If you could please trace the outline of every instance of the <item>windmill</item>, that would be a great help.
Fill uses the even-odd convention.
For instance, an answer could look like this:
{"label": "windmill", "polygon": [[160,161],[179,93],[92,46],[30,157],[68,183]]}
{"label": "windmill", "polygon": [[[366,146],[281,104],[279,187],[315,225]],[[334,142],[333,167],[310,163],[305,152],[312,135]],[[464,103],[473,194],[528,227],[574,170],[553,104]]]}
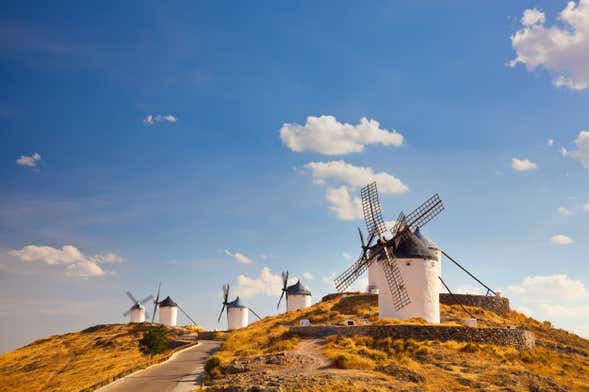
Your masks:
{"label": "windmill", "polygon": [[291,311],[311,306],[311,292],[305,287],[302,284],[299,279],[295,284],[288,286],[288,278],[289,274],[288,271],[282,271],[282,277],[283,283],[282,290],[277,306],[278,310],[282,299],[286,294],[286,303],[287,311]]}
{"label": "windmill", "polygon": [[152,295],[147,296],[147,297],[140,301],[137,300],[131,292],[127,291],[126,294],[133,304],[127,311],[122,314],[126,317],[130,315],[130,323],[137,323],[144,322],[147,316],[149,319],[149,315],[146,311],[144,305],[154,298]]}
{"label": "windmill", "polygon": [[[441,270],[439,257],[414,233],[445,209],[437,193],[408,215],[401,212],[391,231],[386,226],[382,215],[376,182],[372,182],[361,189],[362,209],[368,233],[368,239],[366,243],[362,230],[358,228],[361,245],[361,253],[356,262],[335,279],[335,285],[338,291],[343,292],[369,268],[375,268],[376,282],[379,292],[379,317],[394,317],[399,318],[422,317],[431,322],[439,322],[439,282],[438,277]],[[419,298],[411,298],[410,292]],[[411,281],[405,282],[404,277],[408,277]],[[412,299],[417,301],[412,305]]]}
{"label": "windmill", "polygon": [[262,318],[250,308],[244,305],[238,295],[234,301],[228,302],[230,287],[227,283],[222,286],[223,296],[222,308],[217,321],[220,322],[224,310],[227,309],[227,317],[228,331],[248,326],[248,311],[255,315],[258,319]]}
{"label": "windmill", "polygon": [[154,308],[152,318],[152,324],[155,319],[155,313],[159,307],[159,318],[160,324],[168,326],[173,326],[177,325],[177,311],[179,310],[191,321],[193,325],[197,324],[186,311],[184,311],[180,305],[174,301],[168,295],[163,301],[159,301],[161,285],[161,281],[158,286],[156,297],[153,302],[154,304]]}

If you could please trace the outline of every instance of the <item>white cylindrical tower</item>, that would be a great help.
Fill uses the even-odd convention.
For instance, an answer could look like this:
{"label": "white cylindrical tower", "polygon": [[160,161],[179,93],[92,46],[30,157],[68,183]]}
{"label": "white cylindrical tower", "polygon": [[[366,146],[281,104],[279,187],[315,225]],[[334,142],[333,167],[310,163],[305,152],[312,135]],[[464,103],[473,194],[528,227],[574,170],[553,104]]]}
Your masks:
{"label": "white cylindrical tower", "polygon": [[160,324],[167,326],[177,326],[177,305],[169,296],[159,303],[159,318]]}
{"label": "white cylindrical tower", "polygon": [[131,308],[130,315],[130,323],[140,323],[145,321],[145,309],[141,304],[137,303]]}
{"label": "white cylindrical tower", "polygon": [[227,312],[228,326],[228,330],[238,329],[239,328],[246,327],[248,324],[248,308],[242,304],[238,296],[234,301],[227,303]]}
{"label": "white cylindrical tower", "polygon": [[408,305],[395,311],[393,297],[391,293],[381,264],[382,260],[373,263],[379,294],[378,298],[379,308],[379,318],[386,318],[404,319],[419,317],[430,323],[440,323],[440,316],[439,295],[441,287],[440,279],[441,269],[440,251],[431,240],[424,240],[420,233],[416,231],[415,235],[408,235],[395,251],[395,262],[401,273],[410,301]]}
{"label": "white cylindrical tower", "polygon": [[373,262],[369,265],[368,270],[368,285],[367,292],[370,294],[378,294],[377,277],[378,272],[378,268],[375,264],[377,263]]}
{"label": "white cylindrical tower", "polygon": [[310,291],[301,284],[300,280],[295,284],[288,287],[287,286],[286,295],[287,311],[293,311],[298,309],[310,307],[311,306],[312,296]]}

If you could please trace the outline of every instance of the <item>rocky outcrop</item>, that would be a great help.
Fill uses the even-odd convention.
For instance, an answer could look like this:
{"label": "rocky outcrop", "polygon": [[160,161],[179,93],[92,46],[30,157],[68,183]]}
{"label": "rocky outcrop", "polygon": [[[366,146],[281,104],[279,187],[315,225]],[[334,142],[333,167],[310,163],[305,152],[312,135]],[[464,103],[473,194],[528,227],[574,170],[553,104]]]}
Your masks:
{"label": "rocky outcrop", "polygon": [[458,326],[428,325],[388,325],[384,326],[325,326],[291,327],[290,331],[304,338],[317,338],[335,335],[344,336],[358,335],[371,336],[378,338],[390,337],[397,339],[433,340],[446,341],[450,340],[507,346],[512,346],[521,350],[530,349],[535,346],[535,335],[531,332],[521,329],[485,328],[473,328]]}

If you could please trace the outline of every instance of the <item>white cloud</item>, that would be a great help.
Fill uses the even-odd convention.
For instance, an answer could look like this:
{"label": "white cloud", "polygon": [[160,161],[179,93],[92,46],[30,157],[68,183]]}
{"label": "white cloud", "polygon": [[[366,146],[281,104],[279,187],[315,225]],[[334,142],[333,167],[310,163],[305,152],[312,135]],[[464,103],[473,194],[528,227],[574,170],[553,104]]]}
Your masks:
{"label": "white cloud", "polygon": [[583,211],[587,213],[589,213],[589,203],[585,204],[583,207]]}
{"label": "white cloud", "polygon": [[553,146],[555,143],[554,139],[550,138],[547,142],[548,146]]}
{"label": "white cloud", "polygon": [[252,260],[243,254],[239,252],[233,252],[225,248],[224,252],[225,254],[230,256],[240,263],[245,264],[251,264]]}
{"label": "white cloud", "polygon": [[308,272],[304,272],[303,274],[303,278],[306,279],[310,280],[314,277],[312,273]]}
{"label": "white cloud", "polygon": [[371,119],[361,118],[359,124],[355,125],[338,122],[334,116],[324,115],[318,117],[308,116],[305,125],[294,123],[285,123],[280,130],[281,141],[294,152],[312,151],[327,155],[336,155],[362,152],[367,144],[382,144],[388,146],[401,146],[404,140],[403,135],[394,130],[390,131],[380,128],[379,122]]}
{"label": "white cloud", "polygon": [[335,288],[334,281],[334,280],[336,276],[336,272],[332,272],[330,275],[326,276],[323,277],[322,280],[325,285],[331,288]]}
{"label": "white cloud", "polygon": [[148,114],[143,120],[144,124],[149,125],[155,125],[155,124],[164,122],[175,123],[177,122],[177,118],[173,115],[169,114],[165,115],[155,114],[156,115]]}
{"label": "white cloud", "polygon": [[565,207],[562,206],[557,209],[558,213],[562,216],[568,216],[572,215],[572,212],[568,209]]}
{"label": "white cloud", "polygon": [[555,235],[550,238],[550,243],[554,244],[555,245],[568,245],[574,243],[574,241],[572,238],[565,235],[557,234],[559,235]]}
{"label": "white cloud", "polygon": [[545,22],[545,17],[544,13],[534,8],[535,9],[526,9],[523,14],[521,20],[522,25],[527,26],[531,26],[539,23],[542,24]]}
{"label": "white cloud", "polygon": [[575,90],[581,90],[589,87],[589,0],[579,0],[579,2],[569,1],[558,17],[558,22],[552,26],[545,26],[545,14],[536,9],[525,9],[521,21],[523,27],[511,36],[511,42],[516,54],[516,58],[509,62],[509,66],[513,67],[520,63],[525,65],[527,69],[531,71],[541,67],[554,75],[553,83],[558,87],[563,87]]}
{"label": "white cloud", "polygon": [[379,192],[385,194],[399,194],[407,192],[410,189],[402,181],[390,174],[385,172],[375,173],[373,169],[369,167],[355,166],[342,160],[337,161],[319,162],[311,162],[306,164],[305,167],[311,170],[314,182],[320,184],[324,184],[330,180],[347,185],[353,190],[365,185],[370,182],[375,181],[377,182]]}
{"label": "white cloud", "polygon": [[561,147],[560,151],[562,156],[565,157],[568,155],[568,151],[565,147]]}
{"label": "white cloud", "polygon": [[346,252],[343,252],[342,255],[347,261],[351,261],[353,257],[353,256]]}
{"label": "white cloud", "polygon": [[17,164],[22,166],[33,167],[33,168],[37,166],[37,164],[41,159],[41,158],[40,154],[36,153],[36,152],[30,156],[25,155],[21,155],[16,161]]}
{"label": "white cloud", "polygon": [[528,171],[537,169],[537,165],[534,163],[526,159],[522,159],[514,158],[512,160],[512,168],[516,171]]}
{"label": "white cloud", "polygon": [[77,248],[71,245],[64,246],[60,249],[49,246],[44,246],[28,245],[19,250],[13,250],[8,253],[25,262],[39,262],[51,265],[60,265],[65,266],[65,274],[69,277],[94,277],[112,273],[112,272],[102,268],[99,264],[114,264],[121,263],[125,261],[121,256],[113,253],[105,253],[93,255],[88,255],[83,253]]}
{"label": "white cloud", "polygon": [[589,131],[583,130],[579,134],[575,142],[577,149],[563,154],[565,156],[569,156],[579,161],[585,168],[589,169]]}
{"label": "white cloud", "polygon": [[339,219],[346,221],[360,219],[363,217],[361,201],[359,197],[351,197],[348,190],[345,186],[343,186],[336,188],[327,188],[326,191],[325,197],[329,205],[329,209],[334,212]]}
{"label": "white cloud", "polygon": [[[282,279],[281,275],[273,275],[268,267],[263,267],[258,278],[253,278],[243,275],[238,275],[237,280],[236,295],[244,297],[251,297],[257,295],[263,295],[276,296],[280,295],[282,288]],[[289,283],[296,282],[297,278],[295,277],[289,278]]]}
{"label": "white cloud", "polygon": [[337,217],[342,220],[353,220],[363,218],[361,199],[356,196],[352,197],[350,192],[355,192],[358,188],[372,181],[377,181],[379,192],[383,194],[398,194],[407,192],[409,189],[403,182],[392,175],[385,172],[375,173],[373,169],[369,167],[360,167],[349,164],[341,160],[336,161],[322,162],[311,162],[306,164],[305,168],[310,169],[314,183],[323,185],[332,184],[336,184],[339,186],[327,186],[325,197],[329,205],[329,209],[334,212]]}
{"label": "white cloud", "polygon": [[562,273],[558,275],[525,277],[520,283],[510,286],[506,289],[515,308],[524,313],[542,321],[547,320],[559,327],[573,331],[585,337],[589,337],[589,322],[587,318],[589,311],[589,291],[582,281],[572,279]]}

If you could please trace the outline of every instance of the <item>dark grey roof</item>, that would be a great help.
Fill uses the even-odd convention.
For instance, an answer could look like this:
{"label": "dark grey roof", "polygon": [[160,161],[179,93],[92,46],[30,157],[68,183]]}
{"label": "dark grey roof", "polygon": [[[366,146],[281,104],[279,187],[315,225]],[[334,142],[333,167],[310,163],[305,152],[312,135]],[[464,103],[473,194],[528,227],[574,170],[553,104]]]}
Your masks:
{"label": "dark grey roof", "polygon": [[415,233],[416,237],[422,240],[428,248],[436,250],[440,248],[427,236],[421,231],[420,232],[419,226],[415,231]]}
{"label": "dark grey roof", "polygon": [[287,295],[311,295],[311,293],[307,288],[303,286],[299,279],[296,283],[286,288]]}
{"label": "dark grey roof", "polygon": [[130,308],[133,309],[142,309],[145,307],[140,304],[141,303],[136,303]]}
{"label": "dark grey roof", "polygon": [[235,300],[227,303],[227,308],[247,308],[241,301],[239,297],[239,295]]}
{"label": "dark grey roof", "polygon": [[163,301],[159,302],[159,306],[162,307],[177,307],[177,305],[168,295]]}
{"label": "dark grey roof", "polygon": [[417,258],[437,260],[437,258],[433,250],[430,249],[424,241],[418,238],[415,234],[410,231],[407,231],[395,248],[394,253],[395,257],[400,258]]}

